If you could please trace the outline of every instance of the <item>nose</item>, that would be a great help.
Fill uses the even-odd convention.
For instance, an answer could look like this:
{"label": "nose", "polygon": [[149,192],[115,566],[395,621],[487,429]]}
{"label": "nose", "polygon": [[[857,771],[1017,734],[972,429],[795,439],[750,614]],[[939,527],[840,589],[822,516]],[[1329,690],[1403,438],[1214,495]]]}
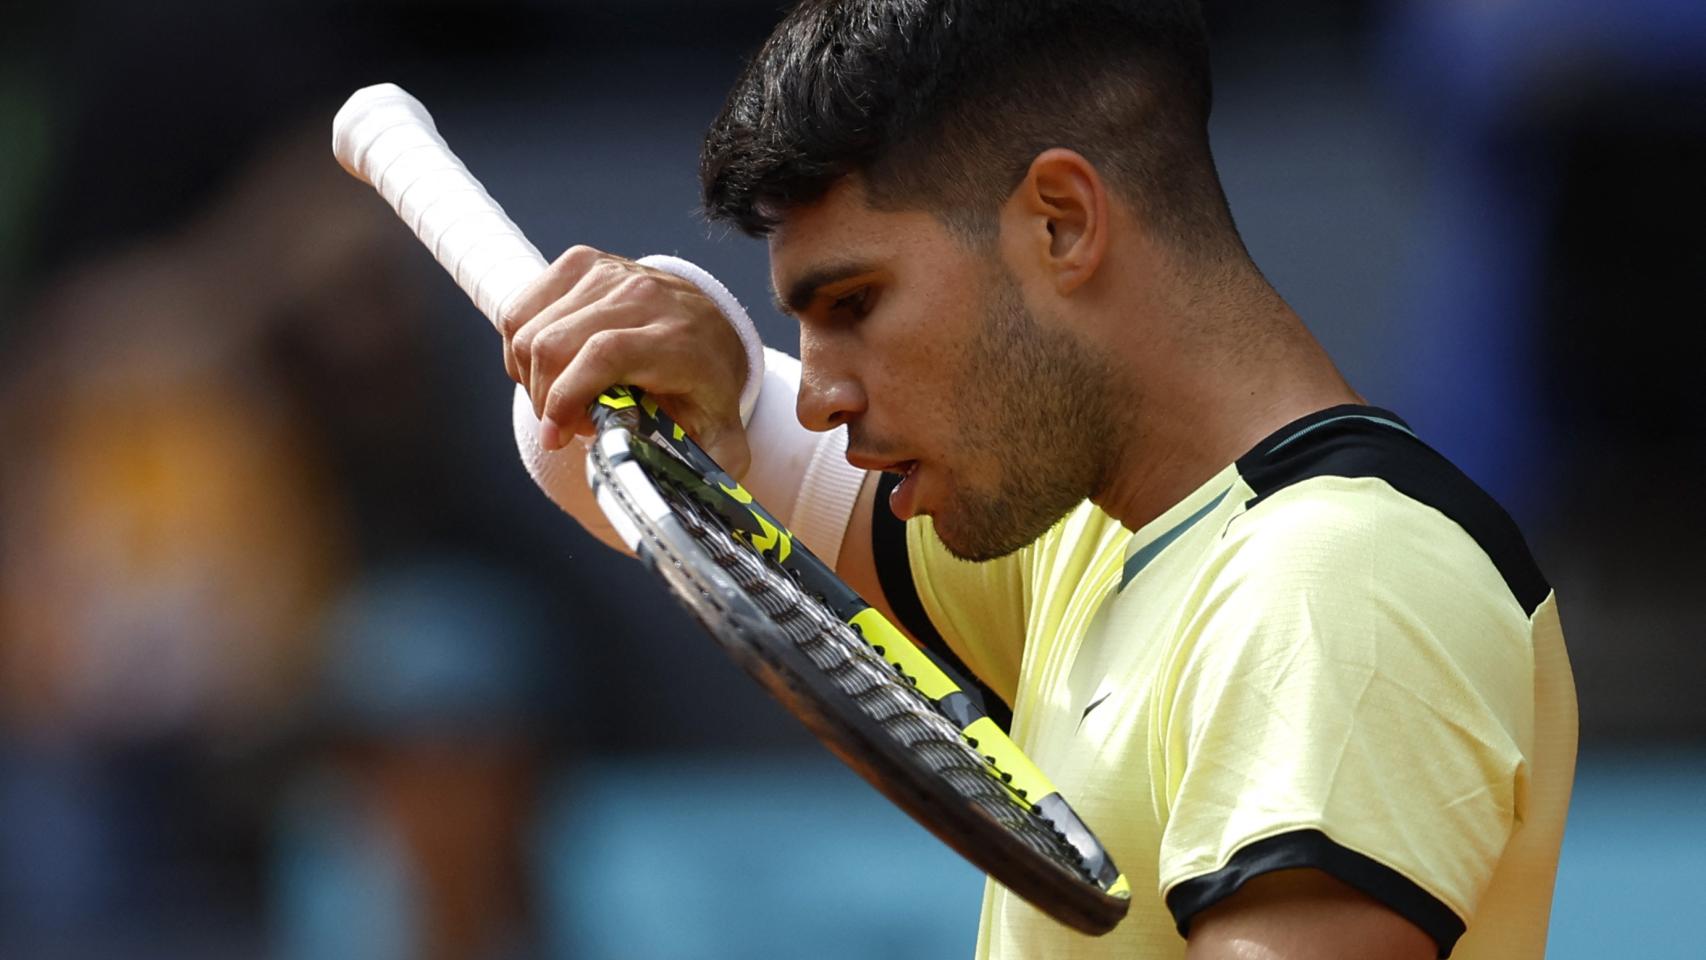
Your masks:
{"label": "nose", "polygon": [[849,367],[850,353],[844,350],[837,350],[822,337],[801,330],[801,377],[796,409],[796,415],[802,425],[813,431],[828,431],[851,421],[863,413],[867,405],[864,390]]}

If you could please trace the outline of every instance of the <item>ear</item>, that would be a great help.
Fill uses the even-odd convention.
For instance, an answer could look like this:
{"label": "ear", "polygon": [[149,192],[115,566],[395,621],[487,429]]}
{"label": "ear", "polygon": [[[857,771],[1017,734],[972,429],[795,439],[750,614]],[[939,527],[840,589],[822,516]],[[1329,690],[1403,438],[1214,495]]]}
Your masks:
{"label": "ear", "polygon": [[1110,228],[1109,198],[1106,186],[1094,166],[1078,152],[1063,148],[1052,148],[1037,155],[1004,206],[1002,232],[1010,262],[1041,272],[1058,294],[1068,295],[1091,279],[1107,256]]}

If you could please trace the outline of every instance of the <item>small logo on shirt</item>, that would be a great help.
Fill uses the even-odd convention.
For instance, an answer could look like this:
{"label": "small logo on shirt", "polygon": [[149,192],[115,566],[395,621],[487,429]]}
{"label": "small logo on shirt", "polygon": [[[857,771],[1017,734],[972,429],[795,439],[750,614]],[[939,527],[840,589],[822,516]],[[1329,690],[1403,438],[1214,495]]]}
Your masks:
{"label": "small logo on shirt", "polygon": [[1104,693],[1086,706],[1081,715],[1079,726],[1080,729],[1084,721],[1087,718],[1091,711],[1108,699],[1111,696],[1112,690]]}

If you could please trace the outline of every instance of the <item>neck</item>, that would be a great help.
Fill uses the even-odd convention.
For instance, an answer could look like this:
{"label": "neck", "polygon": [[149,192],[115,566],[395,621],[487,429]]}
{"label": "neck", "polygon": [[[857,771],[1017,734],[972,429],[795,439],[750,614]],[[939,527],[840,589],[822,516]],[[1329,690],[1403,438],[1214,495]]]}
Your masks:
{"label": "neck", "polygon": [[1122,345],[1133,376],[1126,409],[1133,411],[1122,448],[1117,451],[1107,480],[1092,500],[1129,529],[1136,530],[1166,511],[1264,438],[1297,418],[1334,405],[1362,402],[1292,310],[1258,276],[1243,296],[1206,298],[1199,294],[1178,299],[1178,306],[1151,322],[1127,323]]}

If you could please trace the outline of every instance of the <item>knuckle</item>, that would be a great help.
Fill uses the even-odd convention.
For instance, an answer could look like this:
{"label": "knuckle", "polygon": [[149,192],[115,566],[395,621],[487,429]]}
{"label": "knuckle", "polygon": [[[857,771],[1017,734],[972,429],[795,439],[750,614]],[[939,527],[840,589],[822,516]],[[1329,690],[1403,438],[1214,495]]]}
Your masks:
{"label": "knuckle", "polygon": [[566,415],[570,405],[570,400],[566,391],[560,387],[553,387],[549,392],[542,407],[541,418],[550,418],[560,426],[565,426],[568,419]]}
{"label": "knuckle", "polygon": [[567,377],[561,377],[553,383],[546,393],[543,405],[544,414],[550,417],[561,425],[571,425],[582,411],[582,403],[578,398],[578,394],[582,389],[581,385]]}
{"label": "knuckle", "polygon": [[565,351],[565,346],[570,338],[570,333],[559,324],[540,331],[532,335],[529,344],[529,356],[533,365],[552,366],[555,359]]}
{"label": "knuckle", "polygon": [[607,282],[613,282],[627,273],[624,263],[617,258],[604,254],[600,254],[595,261],[589,264],[586,273],[590,276],[595,276]]}
{"label": "knuckle", "polygon": [[[499,328],[505,337],[513,336],[519,329],[523,327],[530,316],[522,310],[519,301],[505,306],[502,310],[499,317]],[[521,300],[526,300],[525,296]]]}
{"label": "knuckle", "polygon": [[577,245],[569,248],[554,261],[543,280],[550,288],[551,299],[555,300],[570,292],[598,267],[604,255],[595,248],[583,245]]}
{"label": "knuckle", "polygon": [[535,335],[531,332],[525,330],[514,335],[511,345],[512,351],[518,361],[526,364],[531,358]]}
{"label": "knuckle", "polygon": [[560,378],[552,382],[546,392],[543,407],[548,414],[559,409],[567,402],[571,387],[566,378]]}
{"label": "knuckle", "polygon": [[584,272],[598,261],[602,255],[602,251],[587,245],[577,244],[571,246],[560,255],[554,265],[559,270],[577,275]]}
{"label": "knuckle", "polygon": [[613,366],[622,349],[624,339],[621,335],[621,331],[613,330],[603,330],[594,333],[588,337],[581,349],[580,354],[585,363],[601,369]]}

